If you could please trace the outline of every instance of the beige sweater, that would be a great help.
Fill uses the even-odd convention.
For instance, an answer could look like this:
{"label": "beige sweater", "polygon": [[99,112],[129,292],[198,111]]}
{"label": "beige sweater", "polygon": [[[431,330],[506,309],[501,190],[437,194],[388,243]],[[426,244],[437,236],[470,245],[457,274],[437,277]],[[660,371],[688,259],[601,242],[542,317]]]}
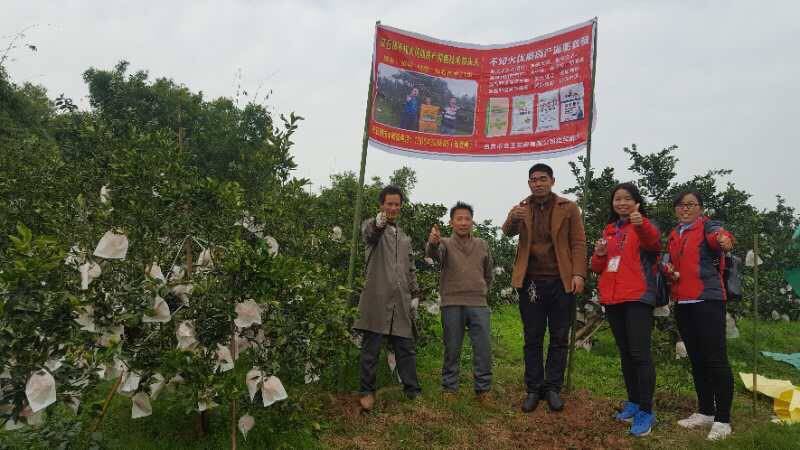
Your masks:
{"label": "beige sweater", "polygon": [[455,235],[451,238],[443,237],[439,245],[426,244],[426,256],[440,261],[442,269],[440,284],[441,306],[487,306],[487,293],[493,277],[492,259],[486,242],[479,238],[474,237],[462,238]]}

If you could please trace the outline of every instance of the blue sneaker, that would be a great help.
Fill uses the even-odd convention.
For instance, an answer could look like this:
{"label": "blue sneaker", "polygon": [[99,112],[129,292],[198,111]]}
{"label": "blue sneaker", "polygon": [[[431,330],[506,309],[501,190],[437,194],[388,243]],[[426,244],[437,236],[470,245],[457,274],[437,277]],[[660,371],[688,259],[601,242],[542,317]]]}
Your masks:
{"label": "blue sneaker", "polygon": [[633,418],[639,411],[639,405],[631,402],[630,401],[626,401],[623,406],[622,410],[614,415],[614,418],[619,421],[626,422],[631,422]]}
{"label": "blue sneaker", "polygon": [[630,433],[635,436],[640,437],[650,434],[652,428],[656,421],[655,414],[653,413],[648,413],[640,410],[634,416],[632,425],[630,429]]}

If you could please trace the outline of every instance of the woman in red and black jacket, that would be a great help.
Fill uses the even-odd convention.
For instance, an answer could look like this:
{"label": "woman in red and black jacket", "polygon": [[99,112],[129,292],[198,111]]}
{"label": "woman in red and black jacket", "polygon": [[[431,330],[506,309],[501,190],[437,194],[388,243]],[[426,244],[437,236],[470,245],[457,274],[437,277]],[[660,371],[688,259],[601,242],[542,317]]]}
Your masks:
{"label": "woman in red and black jacket", "polygon": [[698,412],[677,423],[686,428],[712,426],[707,439],[714,440],[725,438],[731,433],[730,412],[733,394],[733,376],[728,362],[726,346],[726,293],[722,275],[725,268],[724,252],[732,250],[734,242],[733,235],[722,227],[720,222],[711,220],[703,214],[703,197],[696,191],[689,191],[678,194],[673,203],[679,223],[669,236],[668,247],[670,262],[665,268],[671,279],[671,295],[676,304],[676,322],[690,360],[698,402]]}
{"label": "woman in red and black jacket", "polygon": [[615,187],[611,195],[610,216],[602,238],[597,241],[591,261],[591,270],[599,274],[598,288],[600,302],[605,308],[605,312],[620,353],[622,370],[628,396],[621,412],[614,416],[620,421],[633,421],[630,432],[634,435],[643,436],[649,433],[656,419],[652,409],[655,383],[655,371],[651,353],[651,337],[653,325],[653,310],[656,300],[656,290],[657,258],[661,248],[659,230],[646,216],[644,201],[637,187],[630,183],[623,183]]}

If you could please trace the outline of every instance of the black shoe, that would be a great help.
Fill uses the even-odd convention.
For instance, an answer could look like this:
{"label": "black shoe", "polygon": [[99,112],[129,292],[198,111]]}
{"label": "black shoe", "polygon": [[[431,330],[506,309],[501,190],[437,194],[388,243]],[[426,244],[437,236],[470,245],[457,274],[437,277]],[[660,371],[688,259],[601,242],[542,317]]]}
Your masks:
{"label": "black shoe", "polygon": [[557,392],[553,391],[547,391],[544,395],[545,400],[546,400],[551,411],[560,411],[564,408],[564,403]]}
{"label": "black shoe", "polygon": [[521,407],[522,411],[528,413],[534,411],[537,407],[541,398],[540,393],[528,393],[527,396],[523,402]]}
{"label": "black shoe", "polygon": [[415,400],[421,396],[421,391],[405,391],[404,393],[407,399],[412,401]]}

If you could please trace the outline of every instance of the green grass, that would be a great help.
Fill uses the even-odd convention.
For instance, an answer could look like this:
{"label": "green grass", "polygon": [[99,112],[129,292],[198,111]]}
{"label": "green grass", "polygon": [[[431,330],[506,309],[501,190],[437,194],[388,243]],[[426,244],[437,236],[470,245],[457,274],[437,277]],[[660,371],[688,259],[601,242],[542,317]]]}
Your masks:
{"label": "green grass", "polygon": [[[376,412],[366,417],[348,412],[357,397],[348,393],[357,390],[357,351],[352,351],[350,363],[340,368],[327,385],[338,385],[343,393],[330,393],[331,389],[322,385],[289,386],[290,400],[267,408],[253,407],[248,410],[256,419],[256,425],[245,442],[239,434],[239,448],[322,448],[329,446],[348,448],[453,448],[474,446],[474,440],[487,430],[500,433],[528,426],[525,416],[517,411],[518,401],[523,394],[523,337],[516,306],[497,308],[492,317],[494,368],[493,402],[487,405],[476,403],[471,392],[471,349],[466,338],[461,363],[462,382],[460,394],[454,399],[443,399],[440,394],[441,346],[437,337],[418,351],[418,371],[424,395],[413,403],[405,399],[396,380],[383,363],[379,372],[379,404]],[[625,429],[606,423],[624,448],[676,448],[767,449],[800,448],[800,425],[790,426],[771,424],[772,400],[759,396],[757,416],[753,417],[751,393],[745,390],[737,372],[752,372],[752,322],[740,321],[741,337],[728,341],[728,350],[736,381],[733,414],[734,436],[721,443],[713,444],[705,441],[703,431],[687,431],[675,426],[676,420],[690,413],[694,407],[694,396],[688,361],[674,359],[668,344],[657,348],[656,355],[657,364],[656,411],[659,422],[650,437],[636,440],[625,436]],[[196,413],[186,414],[192,405],[174,394],[161,397],[154,404],[154,416],[131,421],[129,399],[117,395],[101,428],[103,449],[210,449],[229,448],[229,410],[225,404],[210,414],[210,433],[203,437],[197,433]],[[609,331],[603,328],[597,335],[591,351],[580,350],[575,353],[574,385],[581,393],[585,389],[606,411],[601,411],[601,418],[611,416],[610,400],[621,401],[625,393],[616,347]],[[800,351],[800,337],[796,323],[762,322],[759,326],[759,349],[788,353]],[[800,386],[800,372],[789,365],[758,355],[759,373],[771,378],[788,379]],[[71,413],[58,406],[48,419],[47,427],[56,431],[69,425]],[[38,448],[25,443],[18,433],[0,433],[0,448]],[[106,384],[84,401],[86,406],[101,401],[110,386]],[[91,423],[91,406],[84,408],[80,418],[85,427]],[[517,446],[512,433],[508,445]],[[442,329],[434,328],[432,332],[440,337]],[[536,420],[550,417],[539,415]],[[249,405],[239,405],[241,411]],[[586,427],[598,426],[587,422]]]}

